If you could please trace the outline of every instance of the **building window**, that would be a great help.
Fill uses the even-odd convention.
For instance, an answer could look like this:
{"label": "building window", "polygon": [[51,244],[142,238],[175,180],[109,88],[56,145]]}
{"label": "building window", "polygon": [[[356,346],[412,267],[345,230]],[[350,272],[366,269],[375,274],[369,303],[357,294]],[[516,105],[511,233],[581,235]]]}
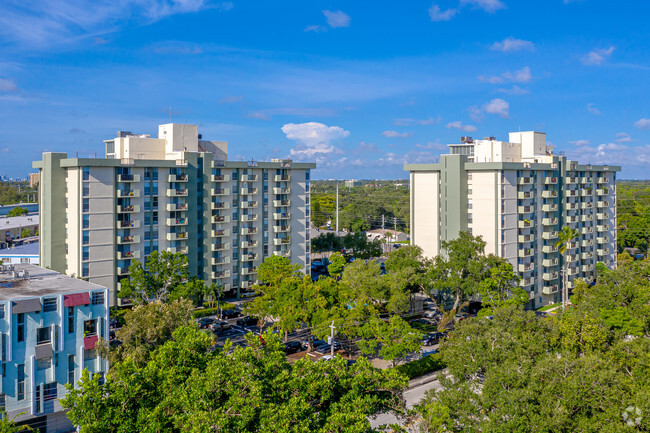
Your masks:
{"label": "building window", "polygon": [[38,359],[37,362],[37,369],[40,370],[44,370],[50,368],[52,365],[52,358],[44,358],[42,359]]}
{"label": "building window", "polygon": [[74,384],[75,380],[75,355],[71,354],[69,355],[68,356],[68,383],[70,384]]}
{"label": "building window", "polygon": [[51,401],[56,399],[57,397],[57,385],[56,381],[51,383],[47,384],[44,385],[43,396],[43,401]]}
{"label": "building window", "polygon": [[85,260],[89,260],[89,247],[85,246],[83,247],[82,248],[82,260],[87,261]]}
{"label": "building window", "polygon": [[96,349],[89,349],[84,351],[84,360],[86,360],[86,361],[95,359],[97,354],[96,351]]}
{"label": "building window", "polygon": [[83,262],[82,265],[82,277],[88,277],[89,275],[89,263],[87,262]]}
{"label": "building window", "polygon": [[82,190],[82,195],[84,196],[88,196],[89,194],[89,184],[87,183],[83,183]]}
{"label": "building window", "polygon": [[5,317],[5,306],[4,304],[0,304],[0,319],[4,319]]}
{"label": "building window", "polygon": [[25,338],[25,317],[24,313],[20,313],[18,314],[17,315],[17,342],[23,342]]}
{"label": "building window", "polygon": [[82,217],[82,228],[89,228],[89,214],[83,214]]}
{"label": "building window", "polygon": [[[305,178],[306,180],[310,180],[310,170],[306,170],[305,173]],[[469,174],[471,180],[471,173],[470,175]]]}
{"label": "building window", "polygon": [[41,327],[37,329],[37,344],[40,344],[47,343],[51,342],[51,329],[48,325],[48,327]]}
{"label": "building window", "polygon": [[[2,346],[1,351],[1,359],[3,362],[7,360],[7,345],[8,335],[3,333],[2,335],[1,333],[1,342]],[[4,375],[4,367],[5,365],[3,363],[3,377]]]}
{"label": "building window", "polygon": [[74,316],[74,307],[68,307],[68,333],[74,333],[75,329]]}
{"label": "building window", "polygon": [[82,180],[87,181],[89,180],[89,167],[85,166],[87,167],[82,167]]}
{"label": "building window", "polygon": [[83,198],[82,201],[82,212],[89,212],[89,199],[87,198]]}
{"label": "building window", "polygon": [[25,396],[25,375],[24,364],[17,364],[17,400],[24,400]]}
{"label": "building window", "polygon": [[5,410],[6,408],[6,395],[4,394],[0,394],[0,408],[1,410]]}
{"label": "building window", "polygon": [[97,335],[97,320],[95,319],[90,319],[92,320],[88,320],[84,321],[84,337]]}
{"label": "building window", "polygon": [[35,412],[40,414],[41,410],[41,385],[37,385],[35,391]]}
{"label": "building window", "polygon": [[84,245],[88,245],[89,243],[89,231],[87,230],[83,230],[82,233],[82,244]]}
{"label": "building window", "polygon": [[53,312],[57,310],[57,298],[44,298],[43,301],[43,306],[42,308],[43,312]]}
{"label": "building window", "polygon": [[104,292],[97,291],[92,293],[92,305],[103,305],[104,303]]}

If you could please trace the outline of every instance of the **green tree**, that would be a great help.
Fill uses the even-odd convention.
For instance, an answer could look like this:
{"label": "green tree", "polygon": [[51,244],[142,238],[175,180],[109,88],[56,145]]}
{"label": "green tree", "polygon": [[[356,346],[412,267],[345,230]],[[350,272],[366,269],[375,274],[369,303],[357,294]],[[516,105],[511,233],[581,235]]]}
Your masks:
{"label": "green tree", "polygon": [[23,228],[21,234],[21,238],[24,238],[32,236],[33,234],[32,230],[27,228]]}
{"label": "green tree", "polygon": [[362,353],[370,355],[374,354],[377,350],[380,357],[385,360],[391,361],[394,367],[401,360],[405,359],[409,355],[419,350],[422,343],[422,333],[414,329],[398,315],[393,315],[387,322],[378,317],[374,317],[369,320],[367,324],[363,326],[361,334],[368,338],[359,341],[358,345]]}
{"label": "green tree", "polygon": [[13,208],[7,213],[7,217],[15,217],[29,214],[29,210],[27,208],[19,207],[21,206],[17,206]]}
{"label": "green tree", "polygon": [[490,314],[493,309],[508,304],[513,304],[523,306],[528,302],[529,298],[528,293],[519,286],[519,277],[515,275],[512,265],[504,260],[490,254],[487,259],[489,263],[489,275],[481,281],[478,286],[483,308],[481,311],[485,314]]}
{"label": "green tree", "polygon": [[337,278],[341,276],[343,271],[345,267],[346,261],[345,257],[339,252],[334,252],[330,257],[330,264],[327,266],[329,275],[333,278]]}
{"label": "green tree", "polygon": [[15,420],[18,416],[24,415],[27,412],[23,412],[16,415],[11,419],[8,418],[7,412],[3,407],[0,411],[0,433],[24,433],[33,431],[32,427],[26,426],[22,426],[16,425]]}
{"label": "green tree", "polygon": [[184,290],[183,285],[187,283],[189,277],[187,257],[179,253],[153,251],[147,259],[145,265],[136,260],[129,266],[130,278],[122,281],[122,289],[117,296],[129,298],[136,304],[145,304],[152,301],[168,299],[177,290]]}
{"label": "green tree", "polygon": [[569,262],[568,258],[570,246],[580,235],[579,231],[568,226],[562,228],[558,235],[558,239],[554,245],[559,248],[560,254],[564,255],[563,262],[563,276],[562,299],[562,305],[564,311],[569,303],[568,278],[568,266]]}

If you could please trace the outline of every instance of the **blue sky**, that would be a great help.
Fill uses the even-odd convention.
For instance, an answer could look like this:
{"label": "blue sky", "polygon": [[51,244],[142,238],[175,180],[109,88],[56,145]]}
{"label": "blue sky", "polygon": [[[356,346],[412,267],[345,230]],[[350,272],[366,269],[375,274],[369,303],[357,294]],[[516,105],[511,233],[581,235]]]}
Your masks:
{"label": "blue sky", "polygon": [[229,141],[230,160],[285,157],[319,163],[313,178],[404,178],[403,163],[432,162],[462,135],[507,137],[509,130],[542,130],[557,150],[583,162],[622,164],[621,178],[646,178],[650,156],[650,31],[647,24],[650,1],[617,2],[589,0],[451,0],[406,2],[142,0],[2,0],[0,8],[0,174],[25,177],[42,151],[61,151],[80,156],[103,155],[103,140],[114,136],[117,129],[156,135],[158,124],[169,122],[169,106],[175,123],[196,123],[206,139]]}

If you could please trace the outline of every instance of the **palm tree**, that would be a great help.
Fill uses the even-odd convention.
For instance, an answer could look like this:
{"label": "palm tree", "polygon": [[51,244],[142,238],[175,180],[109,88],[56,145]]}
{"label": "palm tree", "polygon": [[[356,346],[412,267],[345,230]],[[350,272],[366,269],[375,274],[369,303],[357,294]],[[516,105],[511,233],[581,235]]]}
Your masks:
{"label": "palm tree", "polygon": [[558,235],[558,239],[554,245],[559,248],[559,252],[564,255],[563,272],[562,302],[563,311],[565,310],[569,300],[568,291],[568,255],[569,245],[580,235],[579,231],[568,226],[564,226]]}

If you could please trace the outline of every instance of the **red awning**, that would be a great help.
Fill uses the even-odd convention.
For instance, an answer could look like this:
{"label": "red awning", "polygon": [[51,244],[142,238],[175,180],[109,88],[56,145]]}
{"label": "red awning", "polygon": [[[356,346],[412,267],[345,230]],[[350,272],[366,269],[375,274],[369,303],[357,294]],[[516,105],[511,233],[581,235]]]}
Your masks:
{"label": "red awning", "polygon": [[93,336],[84,337],[84,349],[86,350],[90,350],[94,348],[98,340],[98,336],[97,335]]}
{"label": "red awning", "polygon": [[85,293],[81,293],[66,295],[64,295],[64,307],[70,307],[82,305],[87,305],[91,303],[90,296],[88,292],[83,292]]}

